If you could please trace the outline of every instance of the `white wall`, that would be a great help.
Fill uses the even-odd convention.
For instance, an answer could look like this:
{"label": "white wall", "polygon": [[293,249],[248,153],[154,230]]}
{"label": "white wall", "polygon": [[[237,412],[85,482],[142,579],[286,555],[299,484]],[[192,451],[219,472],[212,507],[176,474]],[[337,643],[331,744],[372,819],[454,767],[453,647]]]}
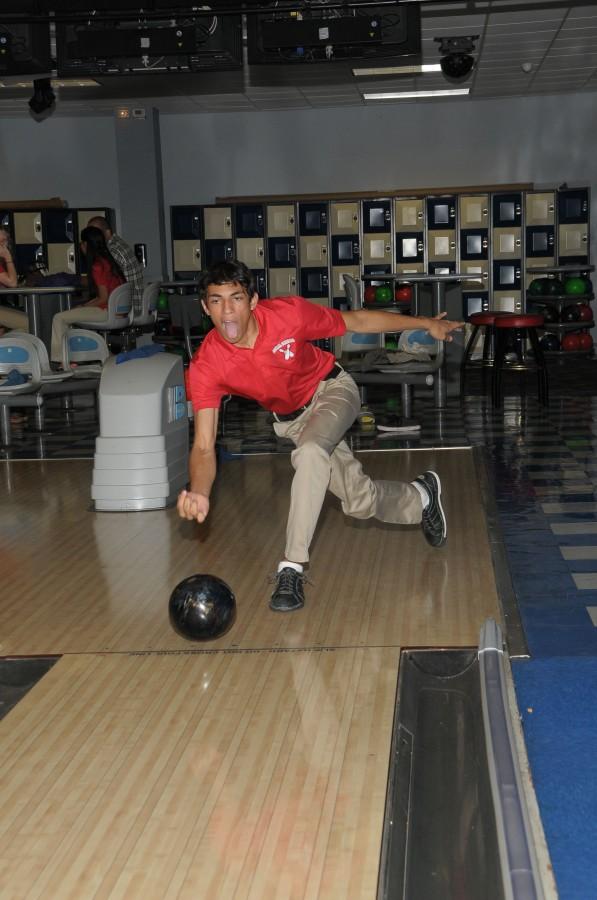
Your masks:
{"label": "white wall", "polygon": [[280,112],[163,115],[161,119],[165,205],[211,201],[221,196],[386,190],[526,182],[559,184],[564,180],[590,185],[594,181],[596,128],[594,112],[595,93],[487,101],[406,104],[392,103],[380,106]]}
{"label": "white wall", "polygon": [[[165,210],[174,204],[214,202],[217,196],[372,191],[509,183],[590,185],[593,189],[593,222],[597,221],[596,157],[597,127],[594,112],[596,93],[486,101],[400,104],[334,109],[160,116]],[[122,195],[120,186],[135,178],[134,159],[118,153],[114,117],[59,117],[39,123],[23,118],[3,118],[0,123],[0,201],[61,196],[73,207],[100,204],[116,208],[118,224],[129,217],[120,207],[136,200]],[[133,234],[122,235],[132,243],[141,238]]]}
{"label": "white wall", "polygon": [[27,118],[1,118],[0,123],[0,200],[33,200],[59,196],[72,207],[102,205],[118,208],[119,203],[116,152],[113,117],[51,117],[40,123]]}

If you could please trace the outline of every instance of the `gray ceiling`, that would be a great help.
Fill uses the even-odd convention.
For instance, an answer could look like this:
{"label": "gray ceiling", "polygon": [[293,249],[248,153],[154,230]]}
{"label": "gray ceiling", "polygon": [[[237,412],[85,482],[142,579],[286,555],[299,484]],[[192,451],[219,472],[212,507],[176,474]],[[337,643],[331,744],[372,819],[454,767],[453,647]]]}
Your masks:
{"label": "gray ceiling", "polygon": [[[597,90],[597,3],[580,0],[570,3],[553,0],[459,0],[442,2],[421,0],[422,63],[437,63],[440,58],[435,38],[479,35],[474,52],[476,63],[471,77],[459,86],[471,88],[468,97],[446,98],[445,102],[467,102],[471,99],[507,97],[592,91]],[[164,113],[279,110],[299,108],[325,108],[374,104],[380,101],[365,101],[363,92],[369,90],[443,90],[456,86],[447,82],[441,72],[414,76],[358,78],[344,70],[340,79],[332,63],[328,73],[304,65],[297,69],[295,83],[286,83],[283,74],[276,80],[275,67],[269,67],[271,84],[259,87],[247,66],[240,72],[224,72],[212,75],[129,76],[107,79],[103,85],[90,89],[65,88],[57,90],[58,98],[54,115],[92,115],[112,113],[117,106],[140,107],[155,106]],[[27,101],[31,93],[30,88],[0,88],[0,114],[29,115]],[[399,102],[428,102],[420,99]]]}

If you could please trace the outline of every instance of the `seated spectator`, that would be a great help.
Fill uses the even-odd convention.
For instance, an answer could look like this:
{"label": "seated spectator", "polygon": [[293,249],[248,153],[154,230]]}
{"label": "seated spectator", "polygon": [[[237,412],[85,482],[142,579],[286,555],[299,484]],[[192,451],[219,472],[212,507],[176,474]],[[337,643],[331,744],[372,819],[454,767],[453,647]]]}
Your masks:
{"label": "seated spectator", "polygon": [[108,298],[114,289],[125,282],[124,275],[108,249],[103,233],[100,229],[88,226],[81,233],[81,252],[86,256],[89,290],[91,299],[84,304],[69,310],[55,314],[52,321],[51,358],[53,362],[60,362],[62,355],[62,347],[63,337],[71,324],[107,319]]}
{"label": "seated spectator", "polygon": [[89,220],[88,225],[101,230],[104,236],[109,251],[119,266],[127,282],[131,284],[131,296],[133,307],[138,313],[141,309],[144,281],[143,268],[130,245],[117,234],[113,232],[106,218],[99,216],[95,216]]}
{"label": "seated spectator", "polygon": [[[9,232],[4,228],[0,227],[0,288],[17,288],[18,278],[13,256],[12,247]],[[0,335],[5,333],[7,329],[14,329],[22,331],[29,331],[28,315],[24,312],[7,305],[0,299]]]}

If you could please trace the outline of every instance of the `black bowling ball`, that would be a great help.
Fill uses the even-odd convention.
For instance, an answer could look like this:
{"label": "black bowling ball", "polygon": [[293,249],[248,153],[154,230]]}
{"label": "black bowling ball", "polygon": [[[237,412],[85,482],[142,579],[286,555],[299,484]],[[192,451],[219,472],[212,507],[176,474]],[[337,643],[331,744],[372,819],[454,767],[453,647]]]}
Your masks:
{"label": "black bowling ball", "polygon": [[558,323],[559,319],[558,312],[555,306],[546,304],[540,311],[544,318],[544,322],[550,324],[554,323]]}
{"label": "black bowling ball", "polygon": [[578,306],[574,305],[570,305],[563,308],[561,315],[561,321],[565,323],[568,322],[575,322],[580,320],[580,315],[579,311]]}
{"label": "black bowling ball", "polygon": [[236,603],[234,594],[229,586],[221,579],[215,576],[206,574],[197,574],[184,579],[174,589],[169,600],[169,612],[170,622],[175,631],[187,640],[204,641],[214,639],[223,635],[233,623],[236,612]]}
{"label": "black bowling ball", "polygon": [[547,333],[540,340],[540,345],[543,350],[548,351],[556,351],[560,349],[560,343],[558,338],[555,334]]}

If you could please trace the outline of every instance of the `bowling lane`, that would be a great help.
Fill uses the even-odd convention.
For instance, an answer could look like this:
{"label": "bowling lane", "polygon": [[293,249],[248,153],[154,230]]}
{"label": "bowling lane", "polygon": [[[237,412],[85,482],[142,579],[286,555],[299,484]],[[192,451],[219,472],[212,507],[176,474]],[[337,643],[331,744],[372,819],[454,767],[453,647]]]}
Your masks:
{"label": "bowling lane", "polygon": [[[291,472],[287,455],[249,457],[223,462],[213,499],[211,518],[202,526],[180,520],[173,509],[132,513],[95,513],[90,506],[91,461],[7,462],[0,464],[0,538],[2,545],[3,597],[0,607],[1,655],[56,654],[90,652],[141,652],[194,650],[368,646],[476,646],[480,624],[488,615],[500,619],[483,506],[471,450],[360,453],[365,469],[377,478],[410,478],[429,467],[442,475],[449,541],[441,551],[429,548],[418,529],[346,519],[334,497],[327,499],[314,542],[305,610],[286,615],[271,612],[266,604],[272,588],[267,579],[282,554]],[[195,572],[208,572],[227,580],[237,596],[237,621],[225,636],[205,646],[187,642],[170,629],[167,612],[169,594],[179,581]]]}
{"label": "bowling lane", "polygon": [[94,654],[64,656],[0,724],[0,895],[6,900],[105,898],[207,900],[217,897],[258,900],[301,898],[333,899],[375,897],[399,654],[397,647],[396,648],[154,655]]}

